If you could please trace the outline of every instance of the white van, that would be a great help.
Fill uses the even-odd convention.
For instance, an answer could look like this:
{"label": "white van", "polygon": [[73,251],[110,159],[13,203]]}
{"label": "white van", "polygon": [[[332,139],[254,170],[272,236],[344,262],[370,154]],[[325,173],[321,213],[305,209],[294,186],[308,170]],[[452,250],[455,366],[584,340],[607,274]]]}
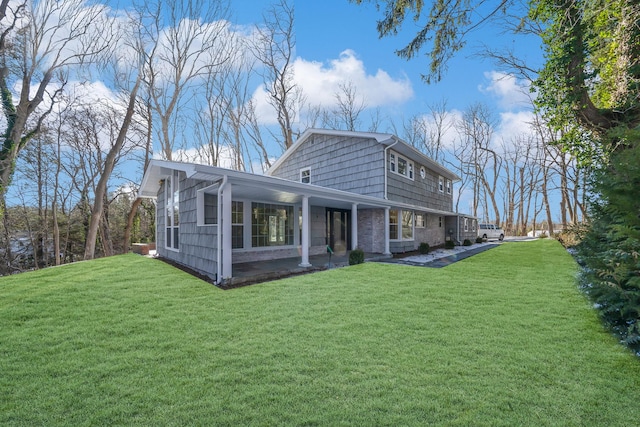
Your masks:
{"label": "white van", "polygon": [[482,223],[478,225],[478,236],[482,238],[487,240],[492,239],[497,239],[501,242],[504,238],[504,232],[502,228],[495,224],[482,224]]}

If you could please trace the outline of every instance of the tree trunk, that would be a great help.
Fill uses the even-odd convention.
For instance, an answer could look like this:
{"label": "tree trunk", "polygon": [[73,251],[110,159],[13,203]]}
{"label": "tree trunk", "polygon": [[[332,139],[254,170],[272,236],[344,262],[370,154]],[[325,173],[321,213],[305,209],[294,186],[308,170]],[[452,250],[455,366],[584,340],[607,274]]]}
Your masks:
{"label": "tree trunk", "polygon": [[93,259],[95,255],[95,248],[98,230],[100,223],[104,207],[104,199],[106,194],[108,181],[115,166],[116,159],[125,141],[127,132],[132,120],[138,90],[141,83],[141,74],[139,74],[133,89],[130,94],[127,110],[121,128],[114,144],[108,152],[105,162],[105,166],[95,191],[95,202],[91,214],[91,218],[87,235],[84,257],[84,260]]}

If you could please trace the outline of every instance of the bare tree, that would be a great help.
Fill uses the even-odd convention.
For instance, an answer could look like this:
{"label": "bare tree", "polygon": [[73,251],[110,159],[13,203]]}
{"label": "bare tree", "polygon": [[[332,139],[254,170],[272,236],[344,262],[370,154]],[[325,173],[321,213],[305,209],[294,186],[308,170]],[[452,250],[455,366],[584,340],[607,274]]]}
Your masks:
{"label": "bare tree", "polygon": [[228,3],[223,0],[154,0],[138,6],[138,11],[140,22],[141,38],[145,43],[138,52],[145,55],[146,74],[145,82],[149,88],[151,105],[159,123],[157,133],[164,158],[171,160],[176,144],[177,131],[176,124],[182,123],[176,115],[184,106],[181,102],[191,102],[186,96],[191,85],[205,78],[217,68],[229,60],[233,46],[228,42],[229,26],[226,20],[228,13]]}
{"label": "bare tree", "polygon": [[488,107],[483,104],[474,104],[465,111],[461,120],[457,125],[459,134],[468,141],[466,145],[470,150],[471,162],[469,171],[472,175],[473,192],[474,202],[473,215],[477,217],[479,208],[482,203],[484,219],[489,219],[489,204],[491,204],[492,211],[495,220],[499,225],[501,217],[497,199],[497,194],[499,178],[503,164],[503,160],[492,147],[492,138],[494,127],[494,120]]}
{"label": "bare tree", "polygon": [[[105,16],[105,6],[90,4],[83,0],[22,2],[14,3],[4,0],[0,5],[0,24],[2,32],[0,36],[0,89],[6,127],[2,136],[3,142],[0,151],[0,199],[4,197],[14,172],[15,161],[30,139],[39,132],[45,119],[50,113],[72,70],[93,62],[107,49],[112,37],[111,29]],[[12,87],[19,84],[18,102],[14,102]]]}
{"label": "bare tree", "polygon": [[336,106],[333,112],[337,122],[341,124],[342,129],[350,131],[357,131],[360,123],[359,117],[360,115],[366,107],[365,100],[357,95],[357,89],[352,82],[339,84],[339,91],[334,94],[336,101]]}
{"label": "bare tree", "polygon": [[113,130],[118,129],[117,135],[110,135],[115,137],[111,146],[108,150],[101,169],[100,176],[94,191],[94,201],[87,236],[84,259],[93,259],[95,255],[95,250],[96,240],[100,224],[105,211],[105,202],[107,195],[107,186],[117,162],[123,154],[122,151],[127,139],[127,135],[133,119],[138,91],[142,82],[142,75],[138,74],[134,84],[128,95],[128,101],[124,115],[119,123],[109,122],[109,129]]}
{"label": "bare tree", "polygon": [[[242,38],[230,36],[228,43],[234,47],[229,61],[219,67],[207,76],[202,88],[203,99],[197,106],[196,120],[194,126],[199,144],[200,157],[205,157],[210,165],[232,167],[238,170],[245,170],[246,140],[246,133],[245,128],[249,120],[249,115],[253,113],[253,107],[249,83],[255,60],[249,53],[245,43]],[[224,153],[227,161],[222,165],[221,157]]]}
{"label": "bare tree", "polygon": [[295,120],[298,106],[304,103],[301,88],[296,85],[294,79],[294,59],[295,47],[294,24],[294,6],[287,0],[282,0],[270,7],[263,17],[264,23],[256,29],[257,36],[253,50],[256,57],[264,66],[263,75],[264,86],[268,96],[268,100],[275,110],[282,137],[281,144],[282,149],[285,150],[293,144],[293,131],[292,127]]}

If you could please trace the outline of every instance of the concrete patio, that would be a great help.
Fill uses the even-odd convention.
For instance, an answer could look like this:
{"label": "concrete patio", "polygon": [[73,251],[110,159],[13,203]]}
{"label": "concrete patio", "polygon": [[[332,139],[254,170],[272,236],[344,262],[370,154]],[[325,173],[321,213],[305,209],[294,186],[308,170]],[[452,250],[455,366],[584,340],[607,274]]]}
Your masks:
{"label": "concrete patio", "polygon": [[[278,259],[263,261],[249,262],[233,264],[233,277],[225,282],[223,287],[230,288],[268,281],[290,276],[309,273],[349,265],[349,251],[344,253],[331,255],[325,254],[308,256],[311,267],[300,267],[300,257]],[[391,259],[392,255],[387,255],[371,253],[365,253],[365,262],[376,261],[381,261]]]}

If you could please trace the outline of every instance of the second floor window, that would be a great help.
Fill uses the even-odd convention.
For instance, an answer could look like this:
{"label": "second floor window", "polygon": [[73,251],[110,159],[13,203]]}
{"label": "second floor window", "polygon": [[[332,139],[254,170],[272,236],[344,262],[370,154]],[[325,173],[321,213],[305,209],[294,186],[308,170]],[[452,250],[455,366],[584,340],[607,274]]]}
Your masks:
{"label": "second floor window", "polygon": [[446,192],[449,196],[451,194],[452,188],[452,181],[450,180],[446,180]]}
{"label": "second floor window", "polygon": [[301,169],[300,174],[300,182],[305,183],[310,183],[311,177],[310,168],[304,168],[306,169]]}
{"label": "second floor window", "polygon": [[414,179],[414,166],[413,162],[403,157],[396,153],[391,152],[390,154],[389,169],[390,171],[406,177],[412,180]]}
{"label": "second floor window", "polygon": [[441,176],[439,176],[438,185],[438,191],[440,192],[444,192],[444,178]]}

